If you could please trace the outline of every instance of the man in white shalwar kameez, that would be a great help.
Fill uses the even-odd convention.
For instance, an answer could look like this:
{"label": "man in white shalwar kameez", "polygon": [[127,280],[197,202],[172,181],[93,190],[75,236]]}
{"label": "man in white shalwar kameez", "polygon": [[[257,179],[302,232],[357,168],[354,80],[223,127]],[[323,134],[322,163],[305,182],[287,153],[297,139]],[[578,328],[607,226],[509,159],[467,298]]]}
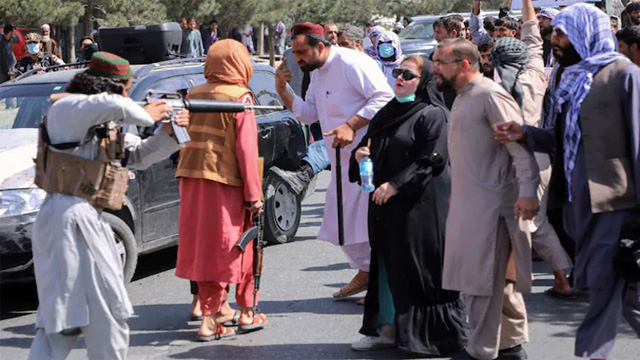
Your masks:
{"label": "man in white shalwar kameez", "polygon": [[[89,359],[125,359],[129,340],[129,331],[126,320],[134,313],[124,285],[122,263],[117,251],[113,232],[105,219],[103,211],[94,207],[86,199],[58,193],[48,193],[33,226],[32,247],[39,303],[36,324],[36,334],[30,350],[29,359],[37,360],[66,358],[80,335],[84,335]],[[82,142],[79,146],[63,151],[81,157],[98,160],[100,139],[92,136],[88,142],[82,143],[91,127],[110,122],[116,122],[141,126],[151,126],[157,121],[169,117],[170,107],[160,102],[149,105],[146,110],[125,97],[131,85],[131,72],[125,60],[103,52],[94,53],[89,69],[77,75],[67,89],[71,94],[57,96],[47,115],[47,130],[52,144],[71,142]],[[166,127],[159,127],[155,135],[145,140],[131,134],[125,134],[125,148],[129,150],[128,165],[134,168],[145,168],[179,150],[179,145],[168,133]],[[188,123],[188,111],[177,115],[182,124]],[[97,55],[107,62],[95,60]],[[118,88],[125,96],[116,93]]]}
{"label": "man in white shalwar kameez", "polygon": [[[344,297],[365,290],[368,279],[370,252],[367,226],[368,194],[362,192],[358,185],[349,182],[348,173],[350,154],[365,133],[370,120],[383,106],[393,98],[393,93],[377,63],[366,55],[355,50],[333,46],[322,37],[322,28],[318,26],[317,32],[309,31],[294,35],[291,41],[292,51],[299,66],[306,71],[312,71],[310,83],[305,100],[287,91],[286,84],[290,77],[290,71],[282,65],[278,68],[276,75],[276,88],[281,98],[297,119],[308,124],[319,120],[322,128],[329,131],[325,134],[324,141],[327,148],[341,146],[341,157],[344,221],[344,244],[342,248],[352,268],[360,270],[350,284],[334,295],[334,297]],[[326,194],[325,213],[318,235],[319,239],[338,245],[337,202],[335,169],[337,169],[335,151],[328,151],[332,170],[331,180]]]}
{"label": "man in white shalwar kameez", "polygon": [[249,24],[248,23],[244,29],[243,29],[241,34],[242,36],[242,42],[247,48],[250,54],[253,55],[255,54],[253,42],[252,37],[253,31],[253,27]]}

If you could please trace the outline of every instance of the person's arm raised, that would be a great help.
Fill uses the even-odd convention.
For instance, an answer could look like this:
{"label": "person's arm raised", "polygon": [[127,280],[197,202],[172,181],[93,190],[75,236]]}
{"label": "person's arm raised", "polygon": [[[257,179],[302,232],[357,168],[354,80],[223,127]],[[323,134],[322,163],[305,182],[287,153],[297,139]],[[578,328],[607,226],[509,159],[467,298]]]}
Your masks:
{"label": "person's arm raised", "polygon": [[284,103],[287,108],[293,111],[293,94],[287,90],[287,83],[291,81],[292,77],[290,70],[286,68],[286,58],[281,63],[276,70],[276,89],[280,97]]}
{"label": "person's arm raised", "polygon": [[524,22],[537,20],[533,4],[532,5],[532,0],[521,0],[523,1],[522,6],[523,6],[522,11],[522,21]]}
{"label": "person's arm raised", "polygon": [[504,0],[500,7],[499,16],[497,17],[502,18],[508,16],[509,14],[510,13],[512,0]]}

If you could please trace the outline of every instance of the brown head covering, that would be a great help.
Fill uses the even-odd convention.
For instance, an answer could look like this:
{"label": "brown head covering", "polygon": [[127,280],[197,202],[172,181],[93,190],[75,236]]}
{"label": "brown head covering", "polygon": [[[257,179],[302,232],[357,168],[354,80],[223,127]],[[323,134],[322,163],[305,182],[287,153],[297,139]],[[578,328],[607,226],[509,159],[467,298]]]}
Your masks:
{"label": "brown head covering", "polygon": [[215,43],[209,48],[204,67],[204,75],[209,83],[223,83],[237,85],[246,88],[252,75],[253,70],[249,53],[246,47],[241,43],[237,41],[229,39],[225,39]]}

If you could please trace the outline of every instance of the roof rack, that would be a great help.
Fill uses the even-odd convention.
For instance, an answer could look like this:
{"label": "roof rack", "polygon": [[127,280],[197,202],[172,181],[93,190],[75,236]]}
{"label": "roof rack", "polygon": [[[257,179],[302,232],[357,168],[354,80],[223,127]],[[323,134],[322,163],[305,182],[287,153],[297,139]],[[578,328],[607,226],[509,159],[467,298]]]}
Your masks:
{"label": "roof rack", "polygon": [[207,57],[195,57],[193,58],[185,58],[169,60],[154,63],[146,65],[141,68],[134,73],[133,77],[136,79],[140,78],[146,75],[152,71],[162,66],[173,65],[178,65],[188,63],[198,63],[203,62]]}
{"label": "roof rack", "polygon": [[71,63],[67,64],[55,65],[38,68],[34,68],[22,74],[11,80],[11,82],[15,82],[17,81],[33,75],[41,71],[47,72],[53,70],[61,68],[69,67],[74,66],[83,66],[89,64],[89,61],[83,61],[81,62]]}

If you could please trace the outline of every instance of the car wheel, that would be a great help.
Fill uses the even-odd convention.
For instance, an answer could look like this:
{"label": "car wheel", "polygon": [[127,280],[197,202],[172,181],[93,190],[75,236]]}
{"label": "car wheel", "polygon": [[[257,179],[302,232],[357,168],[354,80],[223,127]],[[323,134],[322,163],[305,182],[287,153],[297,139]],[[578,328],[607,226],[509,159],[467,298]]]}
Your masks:
{"label": "car wheel", "polygon": [[293,240],[299,226],[301,215],[301,197],[290,189],[289,185],[276,174],[270,173],[265,179],[265,193],[264,216],[264,239],[270,244],[281,244]]}
{"label": "car wheel", "polygon": [[129,227],[123,220],[112,214],[108,213],[103,213],[103,217],[113,230],[116,244],[116,249],[119,257],[121,258],[123,266],[123,276],[125,284],[128,284],[131,280],[135,272],[138,258],[137,247],[135,236]]}

